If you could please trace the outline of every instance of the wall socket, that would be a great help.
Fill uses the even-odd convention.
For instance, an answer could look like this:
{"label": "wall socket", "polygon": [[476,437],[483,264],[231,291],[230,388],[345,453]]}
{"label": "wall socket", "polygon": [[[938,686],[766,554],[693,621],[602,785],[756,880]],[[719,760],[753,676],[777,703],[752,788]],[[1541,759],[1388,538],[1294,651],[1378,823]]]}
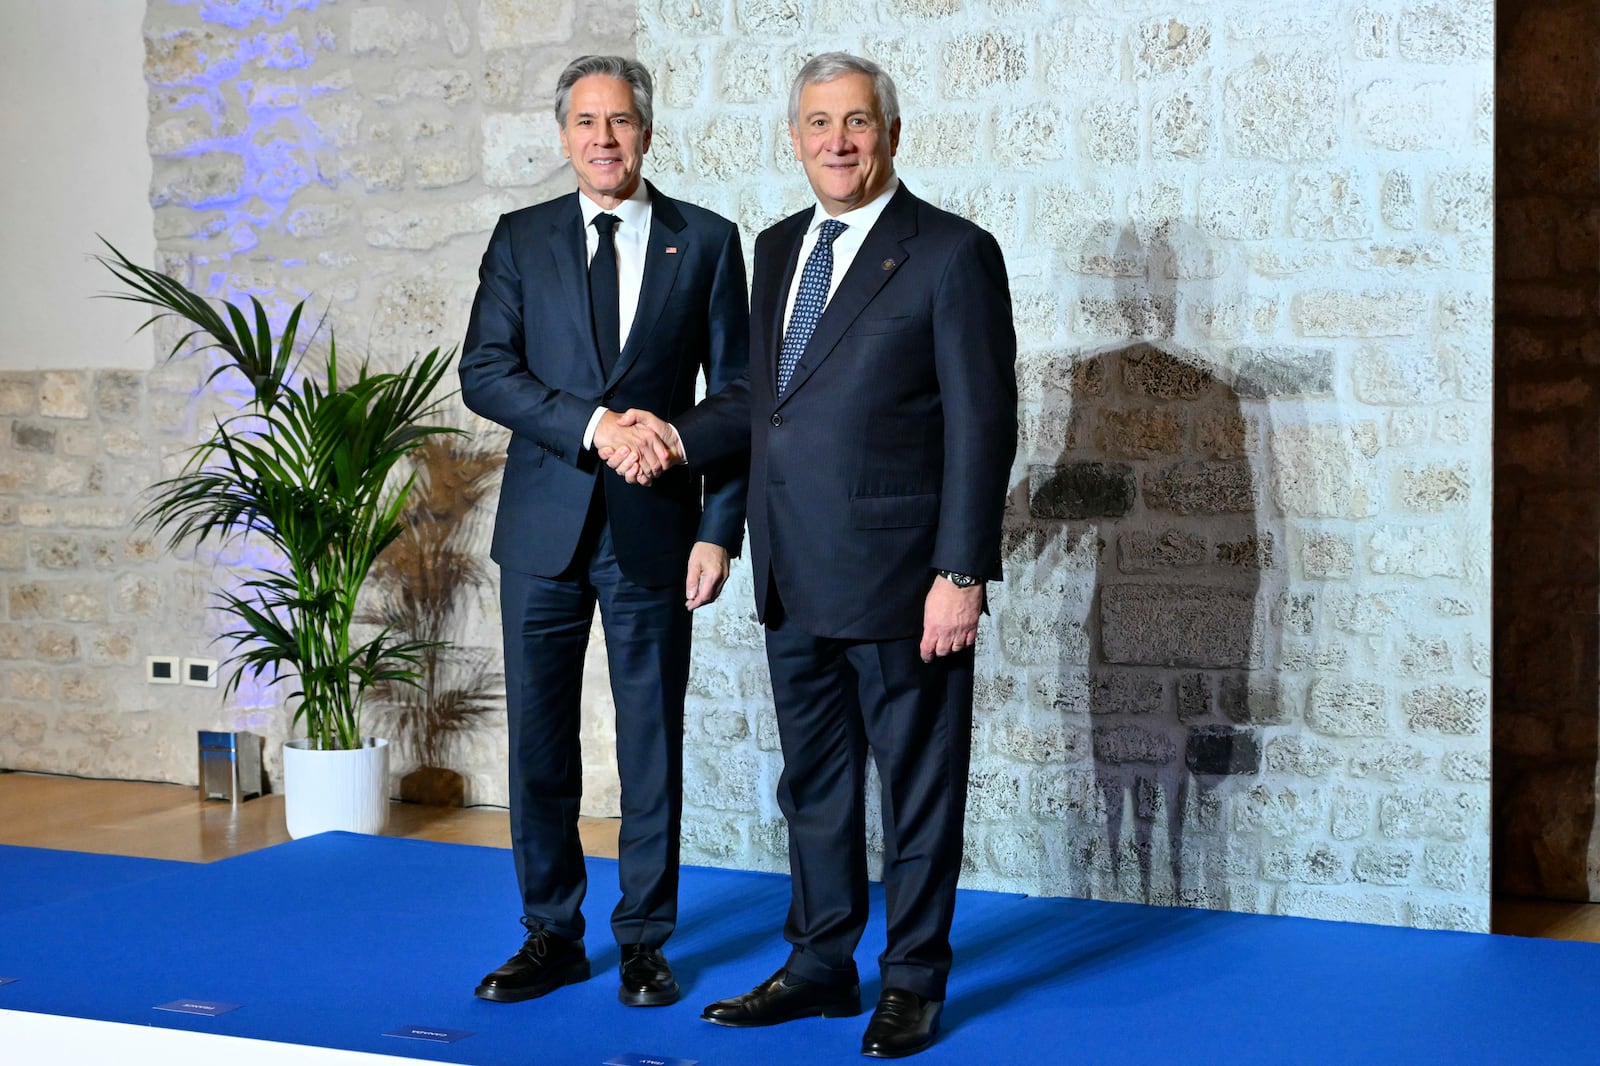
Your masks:
{"label": "wall socket", "polygon": [[154,655],[146,657],[146,683],[175,685],[181,683],[180,668],[180,657]]}
{"label": "wall socket", "polygon": [[186,657],[182,659],[181,679],[183,684],[192,686],[213,688],[217,687],[217,660]]}
{"label": "wall socket", "polygon": [[183,685],[213,688],[217,687],[217,677],[218,661],[214,659],[194,657],[181,657],[174,655],[152,655],[146,657],[146,680],[148,684]]}

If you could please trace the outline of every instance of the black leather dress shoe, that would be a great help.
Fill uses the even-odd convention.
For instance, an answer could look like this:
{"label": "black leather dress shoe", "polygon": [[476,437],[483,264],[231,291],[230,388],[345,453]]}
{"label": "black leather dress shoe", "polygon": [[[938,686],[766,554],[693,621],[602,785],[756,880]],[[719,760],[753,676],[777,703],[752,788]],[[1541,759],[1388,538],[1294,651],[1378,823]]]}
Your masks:
{"label": "black leather dress shoe", "polygon": [[880,1058],[904,1057],[922,1051],[933,1043],[943,1006],[942,1001],[927,1000],[905,989],[885,988],[882,993],[864,1036],[861,1050],[863,1055]]}
{"label": "black leather dress shoe", "polygon": [[559,987],[589,979],[590,967],[582,941],[562,938],[542,928],[530,930],[521,948],[498,969],[485,976],[474,992],[478,998],[498,1002],[517,1002],[540,997]]}
{"label": "black leather dress shoe", "polygon": [[669,964],[661,950],[641,945],[623,945],[621,951],[619,1001],[627,1006],[662,1006],[677,1002],[680,992]]}
{"label": "black leather dress shoe", "polygon": [[807,980],[780,969],[772,977],[744,995],[716,1002],[703,1009],[702,1018],[716,1024],[733,1027],[755,1027],[771,1025],[811,1016],[834,1017],[856,1016],[861,1012],[859,984],[833,985]]}

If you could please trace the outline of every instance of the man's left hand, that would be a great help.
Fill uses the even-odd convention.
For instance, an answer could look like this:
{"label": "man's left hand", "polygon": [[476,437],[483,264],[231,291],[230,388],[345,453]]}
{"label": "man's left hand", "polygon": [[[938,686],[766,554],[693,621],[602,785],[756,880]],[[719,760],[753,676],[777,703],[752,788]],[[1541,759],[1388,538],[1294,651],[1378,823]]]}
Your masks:
{"label": "man's left hand", "polygon": [[920,649],[922,660],[930,663],[937,657],[952,654],[972,647],[976,637],[978,621],[982,611],[984,590],[982,583],[962,590],[942,576],[935,578],[925,601],[924,628]]}
{"label": "man's left hand", "polygon": [[689,559],[685,588],[686,608],[691,611],[715,601],[729,575],[730,567],[728,551],[719,545],[703,541],[694,543]]}

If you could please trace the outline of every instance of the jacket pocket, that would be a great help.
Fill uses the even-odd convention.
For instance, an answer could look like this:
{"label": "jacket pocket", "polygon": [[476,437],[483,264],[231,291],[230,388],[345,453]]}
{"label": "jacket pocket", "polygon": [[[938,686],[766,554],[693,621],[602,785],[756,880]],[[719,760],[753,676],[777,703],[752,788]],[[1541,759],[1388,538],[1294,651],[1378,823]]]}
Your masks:
{"label": "jacket pocket", "polygon": [[859,529],[917,527],[935,525],[939,509],[939,496],[935,493],[913,495],[873,496],[853,497],[850,502],[852,526]]}
{"label": "jacket pocket", "polygon": [[866,319],[859,319],[852,324],[847,332],[846,336],[863,336],[902,332],[919,328],[918,316],[904,315]]}

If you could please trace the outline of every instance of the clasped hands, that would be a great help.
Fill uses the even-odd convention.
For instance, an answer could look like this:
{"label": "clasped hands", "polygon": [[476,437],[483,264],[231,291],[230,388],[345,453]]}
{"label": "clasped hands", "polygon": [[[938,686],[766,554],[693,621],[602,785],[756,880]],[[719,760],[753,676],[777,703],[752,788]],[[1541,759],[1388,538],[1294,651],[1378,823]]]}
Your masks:
{"label": "clasped hands", "polygon": [[673,466],[686,462],[682,447],[675,430],[667,423],[648,411],[630,409],[619,414],[609,411],[602,415],[594,434],[593,443],[599,457],[629,483],[646,486]]}
{"label": "clasped hands", "polygon": [[[678,435],[670,425],[648,411],[629,409],[621,413],[605,412],[596,430],[593,442],[600,457],[630,484],[645,485],[671,468],[686,461]],[[920,650],[924,662],[963,651],[973,645],[983,602],[982,585],[960,590],[941,577],[931,587],[925,603],[924,629]],[[703,541],[693,547],[686,584],[686,605],[690,610],[715,600],[728,576],[729,566],[726,550]]]}
{"label": "clasped hands", "polygon": [[[670,425],[646,410],[630,409],[619,414],[609,411],[602,415],[594,433],[593,443],[598,455],[630,484],[645,486],[672,467],[686,462],[680,439]],[[685,608],[692,611],[717,599],[730,573],[730,561],[727,549],[714,543],[699,541],[691,549],[685,582]]]}

